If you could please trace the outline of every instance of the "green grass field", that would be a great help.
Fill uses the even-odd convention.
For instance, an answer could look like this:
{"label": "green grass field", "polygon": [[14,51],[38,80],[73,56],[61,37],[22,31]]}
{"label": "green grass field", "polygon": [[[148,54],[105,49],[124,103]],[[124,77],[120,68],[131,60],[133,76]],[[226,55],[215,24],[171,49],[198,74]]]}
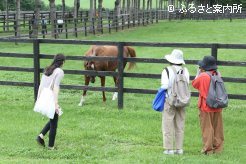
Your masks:
{"label": "green grass field", "polygon": [[[61,90],[60,99],[60,104],[65,114],[60,117],[56,142],[57,150],[51,151],[39,147],[36,143],[35,138],[47,120],[37,113],[33,113],[33,88],[23,87],[0,86],[0,111],[1,115],[0,122],[0,163],[125,163],[230,163],[245,163],[246,142],[245,137],[246,131],[245,126],[246,108],[245,101],[235,100],[230,100],[229,107],[223,111],[224,120],[225,142],[224,152],[218,155],[204,156],[199,153],[202,145],[201,137],[198,119],[197,98],[193,96],[191,104],[186,111],[186,118],[184,148],[185,153],[181,156],[163,156],[161,125],[161,114],[152,110],[151,105],[154,95],[124,94],[124,109],[118,112],[117,101],[111,101],[112,93],[106,93],[107,101],[103,104],[101,93],[89,91],[85,106],[81,107],[77,106],[82,91],[74,90]],[[226,21],[180,21],[162,22],[145,27],[135,28],[116,33],[94,36],[82,37],[78,39],[93,40],[136,41],[163,42],[217,43],[238,43],[245,44],[245,20],[234,20],[230,22]],[[43,44],[40,49],[41,53],[48,54],[55,54],[62,51],[65,55],[82,55],[89,46],[81,45],[53,45]],[[166,54],[171,52],[172,48],[135,47],[138,57],[162,58]],[[160,80],[125,78],[125,87],[157,89],[160,84]],[[33,78],[33,73],[27,73],[0,71],[0,80],[32,82]],[[245,50],[218,50],[219,60],[246,61]],[[32,45],[26,44],[0,43],[0,52],[32,53]],[[33,67],[31,59],[0,58],[0,66],[8,66]],[[231,67],[219,66],[222,76],[246,78],[246,73],[241,70],[245,67]],[[131,72],[160,73],[166,65],[158,64],[144,64],[138,63],[137,68]],[[210,53],[209,49],[189,49],[183,49],[185,59],[199,59]],[[229,93],[240,94],[245,94],[246,86],[240,83],[225,83]],[[78,75],[65,75],[63,84],[83,85],[83,77]],[[67,61],[63,69],[83,69],[83,61]],[[191,75],[195,74],[196,66],[188,65]],[[106,86],[113,86],[113,79],[108,76]],[[51,60],[42,60],[41,66],[46,67]],[[95,86],[100,86],[98,78]],[[46,143],[48,142],[46,135]]]}

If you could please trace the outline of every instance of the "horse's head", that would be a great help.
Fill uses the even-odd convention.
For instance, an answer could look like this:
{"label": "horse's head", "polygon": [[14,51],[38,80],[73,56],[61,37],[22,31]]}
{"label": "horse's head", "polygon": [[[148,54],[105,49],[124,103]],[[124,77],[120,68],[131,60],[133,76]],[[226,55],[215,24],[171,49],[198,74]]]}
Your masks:
{"label": "horse's head", "polygon": [[[128,46],[124,47],[124,52],[126,55],[126,57],[130,57],[129,56],[132,58],[136,57],[136,51],[132,48]],[[136,65],[136,63],[134,62],[129,62],[128,70],[129,70],[135,67]]]}
{"label": "horse's head", "polygon": [[[85,60],[84,65],[85,70],[93,70],[97,69],[95,67],[95,62],[93,61],[86,61]],[[92,46],[91,46],[89,50],[85,53],[85,57],[86,56],[88,57],[93,56],[91,57],[96,56],[96,51],[97,47],[98,46],[94,45]],[[95,81],[95,76],[90,76],[86,75],[87,79],[88,77],[93,84]]]}
{"label": "horse's head", "polygon": [[[85,60],[84,65],[85,70],[95,70],[95,63],[92,61],[86,61]],[[95,76],[90,76],[86,75],[86,77],[90,78],[91,83],[94,83],[95,81]]]}

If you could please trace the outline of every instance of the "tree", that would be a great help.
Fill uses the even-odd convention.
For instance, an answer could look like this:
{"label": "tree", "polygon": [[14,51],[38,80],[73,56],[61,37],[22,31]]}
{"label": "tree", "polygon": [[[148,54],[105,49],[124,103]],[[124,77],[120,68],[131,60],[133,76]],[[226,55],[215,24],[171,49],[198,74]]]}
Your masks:
{"label": "tree", "polygon": [[32,27],[33,29],[32,37],[35,38],[39,37],[38,36],[38,27],[39,23],[37,22],[39,22],[40,14],[40,0],[35,0],[35,6],[34,13],[35,17],[34,21],[32,25],[34,26]]}
{"label": "tree", "polygon": [[64,20],[65,14],[65,6],[66,8],[65,4],[65,0],[62,0],[62,17]]}
{"label": "tree", "polygon": [[100,31],[102,31],[103,26],[101,21],[102,13],[102,4],[103,0],[98,0],[98,15],[97,13],[98,21],[97,30]]}
{"label": "tree", "polygon": [[147,10],[151,10],[152,8],[152,0],[147,0]]}
{"label": "tree", "polygon": [[6,1],[1,1],[0,4],[0,10],[4,10],[5,2]]}
{"label": "tree", "polygon": [[52,37],[56,37],[55,38],[57,37],[56,26],[57,22],[56,24],[56,11],[55,0],[49,0],[50,4],[49,2],[50,10],[50,15],[51,19],[50,17],[51,21],[51,33]]}
{"label": "tree", "polygon": [[16,0],[16,10],[15,23],[15,27],[16,37],[19,38],[20,36],[20,0]]}
{"label": "tree", "polygon": [[93,29],[92,22],[94,18],[94,14],[95,16],[94,11],[94,0],[90,0],[90,6],[89,19],[91,23],[90,28],[90,32],[93,32]]}
{"label": "tree", "polygon": [[118,16],[120,13],[120,6],[121,0],[115,0],[115,5],[114,12],[115,16]]}
{"label": "tree", "polygon": [[[20,10],[23,11],[29,11],[34,10],[35,6],[35,1],[33,0],[20,0]],[[12,10],[16,9],[16,0],[4,0],[0,0],[0,10],[3,10],[3,12],[6,8],[6,1],[7,1],[8,4],[10,9]],[[45,5],[44,0],[42,1],[40,1],[41,9],[44,10],[48,9],[49,8]]]}
{"label": "tree", "polygon": [[78,17],[78,13],[80,6],[80,0],[74,0],[74,19],[76,20]]}

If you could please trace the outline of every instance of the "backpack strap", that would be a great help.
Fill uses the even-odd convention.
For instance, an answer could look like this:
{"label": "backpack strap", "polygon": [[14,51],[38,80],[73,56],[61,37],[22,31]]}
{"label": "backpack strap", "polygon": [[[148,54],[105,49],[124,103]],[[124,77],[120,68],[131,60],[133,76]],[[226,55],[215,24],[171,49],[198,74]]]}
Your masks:
{"label": "backpack strap", "polygon": [[167,67],[165,69],[167,73],[168,78],[169,80],[169,71]]}
{"label": "backpack strap", "polygon": [[206,72],[211,78],[212,75],[210,71],[206,71]]}
{"label": "backpack strap", "polygon": [[212,74],[210,71],[206,71],[206,73],[210,76],[216,75],[220,75],[221,74],[217,71],[214,71]]}

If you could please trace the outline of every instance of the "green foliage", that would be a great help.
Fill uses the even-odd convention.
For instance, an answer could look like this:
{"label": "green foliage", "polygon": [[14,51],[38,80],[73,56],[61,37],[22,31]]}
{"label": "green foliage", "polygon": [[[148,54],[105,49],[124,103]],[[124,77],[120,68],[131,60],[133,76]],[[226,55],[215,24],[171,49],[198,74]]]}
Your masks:
{"label": "green foliage", "polygon": [[[21,10],[24,11],[29,11],[34,10],[35,5],[35,1],[33,0],[29,1],[31,0],[21,0],[20,3],[21,3],[20,7],[21,5]],[[8,0],[9,11],[10,10],[15,10],[15,5],[16,5],[14,0]],[[1,10],[5,11],[6,7],[6,5],[5,0],[2,0],[4,1],[0,2],[0,10]],[[47,10],[48,6],[46,5],[45,5],[44,1],[41,1],[41,10]]]}

